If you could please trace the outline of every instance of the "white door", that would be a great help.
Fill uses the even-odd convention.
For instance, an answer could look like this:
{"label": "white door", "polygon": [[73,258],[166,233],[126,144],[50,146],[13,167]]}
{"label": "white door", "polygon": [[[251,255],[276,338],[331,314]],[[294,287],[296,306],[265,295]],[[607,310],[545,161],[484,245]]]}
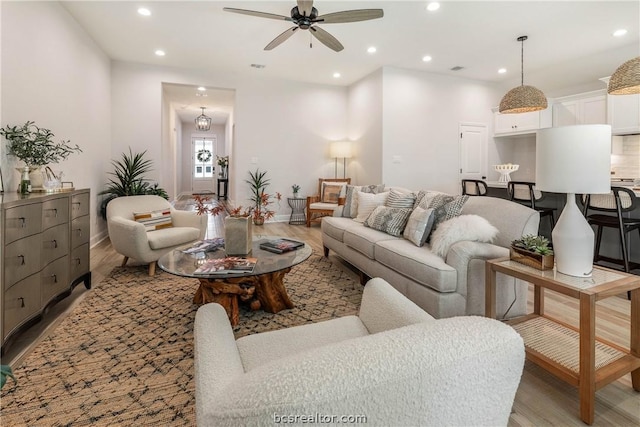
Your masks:
{"label": "white door", "polygon": [[482,124],[461,124],[459,128],[460,178],[461,179],[486,179],[486,163],[487,141],[487,126]]}
{"label": "white door", "polygon": [[216,145],[216,138],[215,137],[192,137],[192,169],[191,167],[192,184],[191,188],[193,193],[215,193],[215,185]]}

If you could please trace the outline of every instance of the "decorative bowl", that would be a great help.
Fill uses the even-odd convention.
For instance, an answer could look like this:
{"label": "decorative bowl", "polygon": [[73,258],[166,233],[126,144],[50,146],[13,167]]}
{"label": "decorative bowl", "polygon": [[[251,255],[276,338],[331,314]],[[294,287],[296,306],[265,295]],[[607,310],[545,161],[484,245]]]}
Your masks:
{"label": "decorative bowl", "polygon": [[503,164],[499,165],[494,165],[494,170],[500,173],[500,177],[498,181],[504,183],[511,181],[510,174],[511,173],[516,171],[520,168],[518,164]]}

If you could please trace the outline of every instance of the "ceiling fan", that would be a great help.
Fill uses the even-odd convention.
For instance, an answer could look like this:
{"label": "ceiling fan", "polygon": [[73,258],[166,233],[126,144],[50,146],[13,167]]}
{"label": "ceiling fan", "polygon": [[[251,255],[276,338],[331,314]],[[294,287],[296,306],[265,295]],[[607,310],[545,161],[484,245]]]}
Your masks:
{"label": "ceiling fan", "polygon": [[325,15],[319,16],[318,11],[313,5],[313,0],[297,0],[297,6],[292,8],[290,17],[270,13],[234,8],[224,7],[223,10],[230,12],[266,18],[292,22],[297,25],[287,30],[278,36],[267,45],[263,50],[271,50],[285,41],[295,33],[298,29],[307,30],[319,41],[334,51],[339,52],[345,48],[336,38],[326,31],[315,24],[321,24],[344,23],[355,22],[381,18],[384,14],[382,9],[365,9],[353,10],[330,13]]}

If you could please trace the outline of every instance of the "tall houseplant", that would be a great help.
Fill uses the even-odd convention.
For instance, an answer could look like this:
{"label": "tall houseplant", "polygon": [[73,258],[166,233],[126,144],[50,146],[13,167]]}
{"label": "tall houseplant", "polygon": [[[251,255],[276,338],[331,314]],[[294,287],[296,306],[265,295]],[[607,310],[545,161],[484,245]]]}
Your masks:
{"label": "tall houseplant", "polygon": [[97,194],[108,196],[101,202],[101,216],[106,220],[106,205],[113,199],[119,197],[135,195],[157,195],[167,199],[169,198],[167,192],[156,184],[151,184],[145,175],[152,170],[152,161],[144,158],[146,150],[140,153],[133,153],[129,147],[129,153],[122,153],[122,159],[112,161],[115,171],[108,173],[114,177],[109,179],[106,189]]}
{"label": "tall houseplant", "polygon": [[251,189],[251,195],[250,199],[252,203],[251,213],[255,225],[262,225],[266,219],[270,219],[275,215],[275,211],[269,209],[268,206],[274,202],[270,199],[274,197],[277,201],[281,200],[281,194],[276,192],[274,196],[264,192],[271,181],[266,176],[267,172],[258,169],[254,172],[249,171],[250,178],[244,182],[248,183]]}

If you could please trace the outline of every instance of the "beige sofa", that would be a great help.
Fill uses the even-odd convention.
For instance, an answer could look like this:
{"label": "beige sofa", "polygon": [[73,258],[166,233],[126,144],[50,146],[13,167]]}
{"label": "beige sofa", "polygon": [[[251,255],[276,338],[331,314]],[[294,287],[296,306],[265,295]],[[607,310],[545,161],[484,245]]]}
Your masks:
{"label": "beige sofa", "polygon": [[[327,257],[330,249],[361,272],[363,284],[369,277],[382,277],[407,297],[436,318],[441,318],[464,315],[485,315],[485,260],[508,256],[511,241],[526,234],[538,234],[539,213],[525,206],[499,198],[479,196],[472,196],[463,206],[461,214],[475,214],[484,218],[499,230],[493,243],[462,241],[451,246],[444,258],[433,253],[429,245],[419,247],[402,237],[395,237],[368,227],[347,217],[341,217],[341,209],[336,210],[333,217],[324,217],[321,225],[324,252]],[[497,283],[497,318],[509,318],[526,314],[527,296],[527,286],[525,282],[498,274]]]}
{"label": "beige sofa", "polygon": [[435,320],[381,279],[373,279],[365,287],[359,314],[312,324],[245,336],[236,341],[226,311],[219,304],[206,304],[197,310],[194,328],[194,338],[196,422],[198,426],[271,426],[279,424],[314,425],[363,424],[370,426],[506,426],[524,365],[524,346],[521,337],[510,327],[496,320],[472,316]]}

